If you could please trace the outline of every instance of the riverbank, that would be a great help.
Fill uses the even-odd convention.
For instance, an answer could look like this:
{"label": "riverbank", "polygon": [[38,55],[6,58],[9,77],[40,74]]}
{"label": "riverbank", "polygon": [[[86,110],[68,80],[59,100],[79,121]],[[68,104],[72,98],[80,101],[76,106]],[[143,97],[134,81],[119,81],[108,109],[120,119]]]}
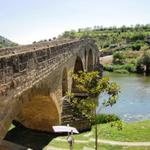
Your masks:
{"label": "riverbank", "polygon": [[[115,63],[114,56],[115,55],[107,55],[109,56],[100,57],[100,62],[103,66],[105,71],[113,72],[117,73],[126,74],[133,73],[137,73],[136,66],[136,59],[134,58],[126,58],[126,62],[124,59],[124,62],[120,63]],[[122,56],[123,55],[119,56],[122,57]]]}
{"label": "riverbank", "polygon": [[[150,131],[149,133],[150,125],[150,120],[148,120],[146,121],[131,123],[123,123],[123,130],[117,130],[117,128],[113,127],[110,126],[110,123],[106,124],[99,124],[98,127],[98,139],[118,141],[127,142],[146,142],[150,141]],[[82,150],[85,146],[87,147],[94,148],[94,141],[93,141],[89,139],[94,139],[94,126],[91,131],[79,134],[80,135],[74,135],[74,136],[75,141],[80,141],[75,144],[75,149]],[[68,136],[63,136],[53,139],[44,149],[44,150],[48,150],[48,147],[51,146],[61,148],[68,148],[67,137]],[[106,144],[100,144],[101,142],[99,144],[99,147],[100,145],[102,150],[108,150],[113,149],[117,150],[124,149],[130,150],[134,148],[132,146],[122,145],[122,146]],[[138,146],[138,145],[133,149],[138,150],[148,150],[149,146]],[[82,141],[87,141],[86,143]]]}

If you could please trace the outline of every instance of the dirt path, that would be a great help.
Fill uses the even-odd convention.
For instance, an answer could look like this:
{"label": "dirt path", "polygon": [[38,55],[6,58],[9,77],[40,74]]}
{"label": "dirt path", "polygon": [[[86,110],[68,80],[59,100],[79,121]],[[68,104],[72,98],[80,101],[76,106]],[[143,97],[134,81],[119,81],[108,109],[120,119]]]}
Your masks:
{"label": "dirt path", "polygon": [[[150,146],[150,142],[128,142],[116,141],[106,140],[98,139],[99,144],[100,143],[112,145],[128,146]],[[75,140],[75,143],[85,143],[94,142],[95,140],[93,137],[92,139],[86,140]],[[64,139],[58,138],[54,140],[61,141],[67,141]]]}
{"label": "dirt path", "polygon": [[[107,140],[103,140],[99,139],[98,142],[100,143],[114,145],[127,146],[150,146],[150,142],[127,142],[115,141]],[[95,141],[95,139],[90,139],[90,141]]]}
{"label": "dirt path", "polygon": [[111,55],[107,55],[109,56],[100,57],[100,63],[104,65],[105,64],[112,64],[113,60],[113,56]]}
{"label": "dirt path", "polygon": [[67,149],[60,148],[49,146],[47,146],[46,150],[69,150]]}

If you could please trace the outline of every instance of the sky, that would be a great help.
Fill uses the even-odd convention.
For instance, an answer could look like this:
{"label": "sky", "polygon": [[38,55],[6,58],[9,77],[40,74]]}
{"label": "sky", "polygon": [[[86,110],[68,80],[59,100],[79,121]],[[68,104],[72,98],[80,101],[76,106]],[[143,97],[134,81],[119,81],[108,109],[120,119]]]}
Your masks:
{"label": "sky", "polygon": [[27,44],[44,39],[48,39],[57,36],[67,30],[89,27],[92,27],[96,25],[108,27],[111,26],[119,26],[126,25],[128,26],[138,24],[150,24],[150,0],[0,0],[0,35],[1,35],[17,43],[22,44]]}

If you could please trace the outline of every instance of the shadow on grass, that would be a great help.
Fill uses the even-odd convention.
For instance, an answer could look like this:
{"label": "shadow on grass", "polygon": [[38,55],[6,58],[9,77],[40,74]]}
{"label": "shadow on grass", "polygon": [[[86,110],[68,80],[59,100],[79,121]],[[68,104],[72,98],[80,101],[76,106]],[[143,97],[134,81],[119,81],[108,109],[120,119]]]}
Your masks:
{"label": "shadow on grass", "polygon": [[47,144],[55,138],[55,137],[65,135],[63,134],[57,134],[53,133],[41,132],[29,129],[26,128],[20,125],[16,127],[9,131],[5,137],[5,140],[21,145],[26,147],[31,148],[34,150],[41,150],[47,145],[49,145]]}

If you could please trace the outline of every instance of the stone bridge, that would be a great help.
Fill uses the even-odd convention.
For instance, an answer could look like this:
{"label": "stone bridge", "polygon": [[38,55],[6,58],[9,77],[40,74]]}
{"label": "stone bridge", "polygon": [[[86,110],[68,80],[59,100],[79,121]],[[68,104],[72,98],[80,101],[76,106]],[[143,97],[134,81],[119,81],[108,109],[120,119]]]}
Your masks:
{"label": "stone bridge", "polygon": [[10,48],[0,49],[0,139],[4,138],[13,120],[15,120],[19,122],[26,127],[29,128],[38,130],[52,132],[52,125],[57,125],[70,123],[77,127],[79,130],[83,130],[87,127],[83,118],[82,117],[78,118],[73,116],[73,111],[69,104],[65,103],[63,98],[67,92],[79,93],[78,92],[71,77],[71,72],[78,72],[79,70],[88,71],[92,71],[94,66],[99,60],[99,53],[97,47],[91,39],[77,39],[73,40],[56,41],[58,40],[46,42],[31,44],[33,45],[19,46],[14,48]]}

